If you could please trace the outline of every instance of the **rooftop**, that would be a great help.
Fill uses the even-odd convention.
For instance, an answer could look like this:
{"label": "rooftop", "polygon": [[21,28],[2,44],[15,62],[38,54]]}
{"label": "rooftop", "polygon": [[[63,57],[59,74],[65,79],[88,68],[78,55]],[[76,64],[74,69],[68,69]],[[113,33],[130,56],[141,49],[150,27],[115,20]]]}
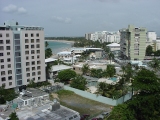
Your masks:
{"label": "rooftop", "polygon": [[45,58],[45,63],[55,61],[58,59],[51,58],[47,58],[46,60]]}
{"label": "rooftop", "polygon": [[72,69],[73,67],[65,65],[56,65],[52,66],[52,72],[64,70],[68,69]]}
{"label": "rooftop", "polygon": [[114,46],[119,46],[121,45],[116,43],[112,43],[105,46],[111,47]]}
{"label": "rooftop", "polygon": [[25,94],[20,97],[20,98],[24,100],[37,97],[47,95],[49,94],[38,89],[31,88],[27,88],[27,91],[26,89]]}

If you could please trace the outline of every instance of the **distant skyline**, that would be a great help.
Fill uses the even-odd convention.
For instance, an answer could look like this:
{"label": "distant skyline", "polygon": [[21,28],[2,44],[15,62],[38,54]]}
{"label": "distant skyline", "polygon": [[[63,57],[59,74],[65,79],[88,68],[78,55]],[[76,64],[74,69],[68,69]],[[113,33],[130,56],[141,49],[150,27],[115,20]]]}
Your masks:
{"label": "distant skyline", "polygon": [[159,4],[160,6],[160,0],[0,0],[0,13],[1,17],[0,21],[0,25],[3,25],[4,22],[8,20],[13,20],[18,21],[20,25],[33,26],[39,26],[44,27],[45,32],[45,36],[51,36],[55,37],[64,36],[85,36],[83,34],[98,31],[117,31],[123,28],[127,28],[129,24],[133,24],[134,26],[141,27],[146,27],[148,31],[155,31],[159,37],[160,35],[160,15],[159,13],[160,9]]}

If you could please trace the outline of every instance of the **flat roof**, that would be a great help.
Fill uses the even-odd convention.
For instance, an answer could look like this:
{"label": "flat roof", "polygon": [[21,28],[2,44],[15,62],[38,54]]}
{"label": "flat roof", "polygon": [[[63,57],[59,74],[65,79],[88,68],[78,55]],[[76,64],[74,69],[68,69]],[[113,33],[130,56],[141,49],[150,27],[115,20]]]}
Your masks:
{"label": "flat roof", "polygon": [[55,61],[58,59],[51,58],[47,58],[46,60],[45,58],[45,63]]}
{"label": "flat roof", "polygon": [[110,47],[115,46],[119,46],[121,45],[116,43],[112,43],[107,45],[105,45]]}
{"label": "flat roof", "polygon": [[68,69],[72,69],[73,67],[65,65],[56,65],[52,66],[52,72],[64,70]]}
{"label": "flat roof", "polygon": [[[24,95],[21,97],[20,98],[24,100],[32,98],[42,96],[47,95],[49,94],[38,89],[32,88],[27,88],[26,90],[26,94],[31,94],[29,95]],[[30,97],[30,95],[31,95],[31,96]]]}
{"label": "flat roof", "polygon": [[63,106],[60,106],[60,109],[56,110],[57,111],[52,111],[47,108],[50,108],[50,104],[46,104],[46,105],[38,107],[33,108],[32,110],[28,109],[27,108],[19,111],[16,111],[17,114],[20,120],[64,120],[68,119],[67,120],[72,117],[76,116],[76,119],[71,119],[74,120],[79,120],[80,118],[79,113]]}

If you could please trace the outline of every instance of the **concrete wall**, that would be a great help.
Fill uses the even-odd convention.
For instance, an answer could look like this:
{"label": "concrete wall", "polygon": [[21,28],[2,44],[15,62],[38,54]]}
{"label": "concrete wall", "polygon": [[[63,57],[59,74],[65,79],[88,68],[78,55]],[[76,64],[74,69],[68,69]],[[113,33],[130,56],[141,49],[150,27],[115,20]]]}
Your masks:
{"label": "concrete wall", "polygon": [[120,98],[116,100],[109,98],[101,96],[99,96],[95,94],[90,93],[85,91],[79,90],[68,86],[64,86],[65,91],[66,90],[69,90],[74,92],[79,95],[86,98],[97,101],[103,103],[110,105],[115,106],[119,104],[123,103],[123,100],[126,101],[130,99],[131,97],[131,93],[126,94],[125,96]]}

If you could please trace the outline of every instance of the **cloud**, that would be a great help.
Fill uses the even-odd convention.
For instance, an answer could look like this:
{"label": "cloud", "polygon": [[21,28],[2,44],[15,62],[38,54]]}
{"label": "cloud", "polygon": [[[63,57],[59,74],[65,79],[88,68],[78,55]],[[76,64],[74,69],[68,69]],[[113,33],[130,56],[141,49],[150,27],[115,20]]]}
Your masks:
{"label": "cloud", "polygon": [[27,10],[25,8],[21,7],[19,9],[18,7],[18,11],[17,9],[18,13],[24,14],[22,13],[27,13]]}
{"label": "cloud", "polygon": [[25,8],[21,7],[17,7],[16,5],[11,4],[7,6],[2,9],[2,11],[9,13],[16,13],[23,14],[27,13],[27,10]]}
{"label": "cloud", "polygon": [[11,4],[7,6],[2,9],[4,12],[16,12],[17,10],[17,6]]}
{"label": "cloud", "polygon": [[52,20],[56,22],[65,23],[71,23],[71,19],[69,18],[64,18],[56,16],[54,16],[50,18],[52,19],[50,20]]}

